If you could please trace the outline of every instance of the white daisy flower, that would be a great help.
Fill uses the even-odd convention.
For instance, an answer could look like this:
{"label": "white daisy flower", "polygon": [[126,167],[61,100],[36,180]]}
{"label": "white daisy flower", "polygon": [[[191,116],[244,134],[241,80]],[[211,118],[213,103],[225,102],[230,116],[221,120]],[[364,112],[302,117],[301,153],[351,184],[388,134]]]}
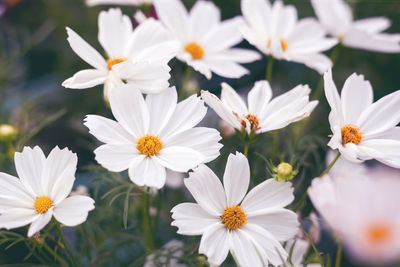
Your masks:
{"label": "white daisy flower", "polygon": [[258,81],[251,90],[248,95],[248,106],[232,87],[225,83],[220,84],[222,87],[221,100],[214,95],[207,91],[201,91],[201,95],[203,99],[223,120],[227,122],[233,127],[239,130],[246,130],[249,134],[253,132],[258,134],[278,129],[285,127],[291,123],[298,121],[309,116],[318,103],[318,101],[313,101],[309,102],[309,95],[311,91],[307,85],[299,85],[287,92],[271,100],[272,96],[272,91],[268,81]]}
{"label": "white daisy flower", "polygon": [[135,6],[148,5],[152,4],[153,0],[86,0],[86,5],[88,6],[107,5],[118,5]]}
{"label": "white daisy flower", "polygon": [[166,178],[166,168],[178,172],[185,172],[201,163],[209,162],[219,156],[219,149],[223,146],[217,142],[221,139],[217,130],[203,127],[194,127],[203,119],[207,110],[200,98],[194,95],[177,104],[177,93],[175,88],[170,88],[159,94],[148,95],[145,100],[140,91],[130,84],[126,84],[110,92],[110,99],[111,111],[118,122],[94,115],[88,115],[85,120],[85,124],[93,135],[102,142],[107,143],[94,150],[97,162],[110,171],[119,172],[129,169],[129,177],[136,185],[160,188],[164,186]]}
{"label": "white daisy flower", "polygon": [[248,162],[244,154],[238,153],[229,155],[223,179],[224,187],[216,175],[205,165],[201,165],[192,171],[184,182],[186,186],[198,204],[192,203],[183,203],[174,207],[171,212],[174,220],[171,225],[178,227],[177,234],[188,235],[202,235],[200,243],[199,252],[207,256],[210,263],[214,265],[219,265],[225,260],[230,250],[239,266],[268,266],[268,264],[278,265],[289,256],[280,243],[290,239],[297,233],[299,224],[297,220],[297,215],[284,207],[291,203],[294,198],[291,183],[285,182],[278,182],[271,178],[255,187],[246,195],[250,180],[250,171]]}
{"label": "white daisy flower", "polygon": [[241,27],[241,31],[244,37],[248,42],[256,47],[266,55],[272,55],[274,58],[301,63],[317,71],[321,74],[332,66],[331,60],[321,52],[328,50],[337,43],[337,39],[325,37],[326,32],[316,19],[312,18],[307,18],[298,20],[297,11],[293,5],[284,6],[281,0],[275,1],[272,6],[268,0],[242,0],[241,5],[242,13],[247,23],[247,25]]}
{"label": "white daisy flower", "polygon": [[237,17],[221,22],[220,9],[210,1],[197,1],[189,13],[180,0],[155,0],[154,5],[160,19],[169,30],[172,38],[180,42],[180,51],[176,57],[204,75],[207,79],[211,79],[213,72],[223,77],[230,78],[238,78],[250,72],[238,63],[248,63],[260,59],[261,55],[251,50],[236,48],[231,48],[243,40],[238,28],[243,22],[242,17]]}
{"label": "white daisy flower", "polygon": [[354,21],[351,8],[344,0],[311,0],[315,12],[320,22],[329,33],[340,40],[344,46],[360,49],[386,53],[400,53],[400,34],[393,34],[383,33],[383,31],[389,28],[391,24],[390,20],[384,17],[375,17],[364,19]]}
{"label": "white daisy flower", "polygon": [[21,227],[30,224],[28,233],[28,237],[31,237],[45,227],[53,217],[62,224],[68,226],[76,226],[86,221],[89,211],[94,210],[94,200],[86,196],[68,196],[71,192],[75,179],[75,175],[77,163],[77,156],[66,148],[61,150],[56,146],[46,158],[42,150],[37,146],[32,149],[26,146],[21,153],[15,153],[15,164],[19,179],[5,173],[0,173],[0,180],[1,184],[0,193],[0,228],[12,229]]}
{"label": "white daisy flower", "polygon": [[312,182],[312,184],[308,191],[309,196],[314,206],[319,212],[338,238],[344,244],[350,255],[359,260],[374,264],[381,264],[393,262],[400,260],[400,208],[398,204],[400,200],[399,189],[400,191],[400,182],[399,177],[386,177],[383,173],[364,176],[351,176],[344,178],[340,176],[325,175],[321,178],[315,178]]}
{"label": "white daisy flower", "polygon": [[75,53],[94,68],[80,71],[70,78],[63,82],[64,87],[75,89],[83,89],[93,87],[104,83],[105,95],[107,99],[108,91],[120,85],[125,81],[145,93],[157,93],[169,87],[170,67],[166,64],[176,55],[178,47],[178,42],[168,41],[167,33],[161,23],[151,19],[149,19],[142,23],[134,30],[132,28],[132,23],[128,16],[122,14],[121,9],[111,9],[99,13],[99,41],[107,54],[107,60],[102,57],[99,53],[72,30],[67,26],[68,40]]}
{"label": "white daisy flower", "polygon": [[340,153],[348,160],[354,162],[361,162],[365,160],[375,159],[393,167],[400,168],[400,127],[395,127],[400,121],[400,112],[398,112],[400,104],[400,90],[388,95],[373,103],[373,91],[369,81],[365,81],[363,75],[352,74],[346,81],[341,92],[340,97],[332,78],[332,74],[330,69],[324,76],[325,88],[325,94],[331,109],[329,120],[333,135],[328,144],[332,149],[339,149]]}

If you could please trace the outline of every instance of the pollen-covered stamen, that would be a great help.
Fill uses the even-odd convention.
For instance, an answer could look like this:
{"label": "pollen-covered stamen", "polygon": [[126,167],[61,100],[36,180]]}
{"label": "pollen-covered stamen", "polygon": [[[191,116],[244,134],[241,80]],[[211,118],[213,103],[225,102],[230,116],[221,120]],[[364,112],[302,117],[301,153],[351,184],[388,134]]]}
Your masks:
{"label": "pollen-covered stamen", "polygon": [[239,205],[238,205],[226,208],[225,209],[221,217],[220,217],[223,224],[230,230],[235,230],[240,228],[246,224],[247,220],[247,216],[244,211],[242,207]]}
{"label": "pollen-covered stamen", "polygon": [[191,55],[193,59],[202,59],[204,56],[204,51],[203,47],[195,42],[191,42],[187,44],[184,49],[185,49],[186,53],[187,52]]}
{"label": "pollen-covered stamen", "polygon": [[42,214],[49,210],[52,206],[53,206],[52,201],[49,197],[43,196],[36,198],[34,205],[34,207],[37,212]]}
{"label": "pollen-covered stamen", "polygon": [[355,144],[357,145],[361,143],[363,136],[362,138],[362,133],[360,129],[356,126],[352,124],[347,124],[341,128],[342,142],[344,144],[350,143],[350,142]]}
{"label": "pollen-covered stamen", "polygon": [[124,57],[119,57],[117,58],[109,58],[107,61],[108,69],[111,70],[113,65],[114,65],[124,62],[128,60],[128,58]]}
{"label": "pollen-covered stamen", "polygon": [[382,243],[389,240],[391,238],[392,234],[392,228],[390,225],[382,223],[376,223],[378,224],[373,224],[368,227],[367,230],[367,239],[372,243],[377,244]]}
{"label": "pollen-covered stamen", "polygon": [[153,156],[155,155],[162,149],[163,145],[159,137],[158,136],[150,135],[146,135],[136,140],[138,141],[137,142],[137,146],[136,147],[139,151],[141,153],[148,156]]}
{"label": "pollen-covered stamen", "polygon": [[285,51],[287,50],[288,44],[286,40],[282,38],[280,40],[282,50]]}
{"label": "pollen-covered stamen", "polygon": [[[250,128],[253,132],[254,131],[259,129],[259,118],[257,116],[250,114],[249,114],[245,116],[245,117],[250,124]],[[246,122],[245,120],[241,120],[241,124],[243,128],[246,128]]]}

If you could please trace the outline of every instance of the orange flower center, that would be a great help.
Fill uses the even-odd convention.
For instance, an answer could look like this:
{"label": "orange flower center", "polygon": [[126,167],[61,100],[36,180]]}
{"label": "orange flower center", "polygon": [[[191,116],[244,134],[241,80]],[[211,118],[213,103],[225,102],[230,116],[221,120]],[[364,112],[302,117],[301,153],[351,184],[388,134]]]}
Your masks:
{"label": "orange flower center", "polygon": [[242,207],[238,205],[226,208],[225,209],[221,217],[220,217],[223,224],[230,230],[235,230],[240,228],[244,225],[245,225],[247,221],[247,217]]}
{"label": "orange flower center", "polygon": [[185,47],[185,51],[191,54],[192,58],[195,59],[202,59],[204,56],[204,51],[203,47],[198,44],[194,42],[189,42]]}
{"label": "orange flower center", "polygon": [[[250,114],[249,114],[245,116],[245,117],[250,124],[250,129],[253,131],[257,130],[259,127],[259,118],[257,116]],[[245,120],[241,120],[241,124],[245,129],[246,127],[246,122]]]}
{"label": "orange flower center", "polygon": [[389,224],[384,224],[378,223],[380,224],[374,224],[367,228],[367,237],[370,242],[376,244],[380,244],[390,239],[392,235],[392,229]]}
{"label": "orange flower center", "polygon": [[114,65],[124,62],[128,60],[128,58],[124,57],[120,57],[118,58],[109,58],[107,61],[108,69],[111,70],[113,65]]}
{"label": "orange flower center", "polygon": [[148,156],[153,156],[155,155],[162,149],[163,145],[159,137],[151,135],[146,135],[136,140],[138,141],[137,142],[137,146],[136,147],[139,151],[141,153]]}
{"label": "orange flower center", "polygon": [[52,206],[53,206],[52,201],[49,197],[43,196],[37,198],[34,204],[34,206],[37,212],[42,214],[49,210]]}
{"label": "orange flower center", "polygon": [[280,40],[282,50],[285,51],[287,50],[288,44],[286,40],[282,38]]}
{"label": "orange flower center", "polygon": [[342,142],[344,144],[350,143],[350,142],[355,144],[357,145],[361,143],[362,139],[362,133],[360,129],[356,126],[351,124],[347,124],[341,128]]}

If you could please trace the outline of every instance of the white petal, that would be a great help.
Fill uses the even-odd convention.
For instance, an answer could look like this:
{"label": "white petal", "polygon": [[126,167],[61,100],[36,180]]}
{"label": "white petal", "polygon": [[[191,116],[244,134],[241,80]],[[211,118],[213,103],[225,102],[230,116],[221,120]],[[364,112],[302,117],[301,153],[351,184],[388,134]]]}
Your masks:
{"label": "white petal", "polygon": [[373,100],[373,92],[372,87],[369,81],[365,81],[363,75],[357,75],[354,73],[347,79],[344,85],[341,93],[342,107],[344,118],[344,123],[351,123],[355,124],[362,112],[372,104]]}
{"label": "white petal", "polygon": [[81,89],[90,88],[104,83],[107,77],[108,71],[103,70],[91,69],[86,69],[88,70],[83,70],[78,72],[73,76],[62,83],[62,87],[63,86],[67,88],[77,89]]}
{"label": "white petal", "polygon": [[206,229],[215,224],[220,224],[220,220],[219,217],[211,215],[202,209],[200,205],[193,203],[183,203],[176,206],[171,210],[173,221],[170,225],[178,227],[177,234],[188,235],[202,235]]}
{"label": "white petal", "polygon": [[239,63],[250,63],[261,59],[262,57],[259,53],[248,49],[236,48],[232,48],[223,51],[219,51],[215,53],[213,53],[209,56],[212,60],[210,61],[229,61]]}
{"label": "white petal", "polygon": [[[211,79],[212,75],[211,69],[209,67],[203,60],[192,60],[190,54],[186,53],[185,52],[184,56],[179,56],[178,54],[177,58],[185,62],[194,69],[202,74],[209,80]],[[190,57],[190,59],[187,58]]]}
{"label": "white petal", "polygon": [[352,162],[356,163],[360,163],[364,160],[360,160],[358,157],[358,150],[357,145],[356,145],[352,143],[347,143],[347,144],[339,146],[339,150],[343,157]]}
{"label": "white petal", "polygon": [[361,143],[363,144],[358,146],[368,148],[369,155],[365,155],[369,158],[374,158],[384,163],[385,164],[395,168],[400,168],[400,141],[389,140],[383,139],[377,139],[373,140],[368,140]]}
{"label": "white petal", "polygon": [[210,58],[205,60],[206,65],[207,64],[211,71],[218,75],[222,77],[229,78],[239,78],[250,73],[249,70],[248,70],[237,63],[231,60],[222,60],[217,58],[211,57]]}
{"label": "white petal", "polygon": [[190,21],[192,28],[192,33],[196,40],[202,41],[202,37],[206,36],[212,28],[217,27],[221,20],[220,15],[220,11],[218,7],[214,3],[207,1],[197,1],[192,8],[190,12]]}
{"label": "white petal", "polygon": [[400,34],[393,34],[379,33],[381,34],[372,33],[352,27],[346,35],[343,40],[343,44],[346,46],[359,49],[363,49],[377,52],[388,53],[400,53]]}
{"label": "white petal", "polygon": [[238,30],[239,27],[244,24],[242,17],[238,16],[227,20],[222,21],[217,27],[212,28],[207,36],[204,41],[205,49],[207,51],[213,52],[220,51],[230,48],[235,45],[241,42],[243,38],[241,34]]}
{"label": "white petal", "polygon": [[37,145],[33,149],[29,147],[24,147],[22,153],[16,152],[14,156],[15,164],[16,169],[21,182],[30,193],[36,196],[41,196],[46,192],[43,192],[41,184],[42,180],[43,169],[45,164],[46,158],[41,149]]}
{"label": "white petal", "polygon": [[252,114],[261,114],[263,110],[268,104],[272,97],[272,91],[270,85],[268,81],[258,81],[251,90],[248,95],[248,102],[249,112]]}
{"label": "white petal", "polygon": [[110,91],[109,94],[111,109],[114,116],[117,120],[123,127],[126,130],[132,135],[137,138],[139,138],[143,136],[147,133],[149,125],[149,112],[147,106],[143,97],[139,90],[138,90],[129,84],[123,85]]}
{"label": "white petal", "polygon": [[362,19],[355,21],[354,22],[352,26],[358,29],[369,32],[370,33],[378,33],[383,31],[389,28],[391,24],[391,22],[388,18],[384,17],[369,17],[371,18]]}
{"label": "white petal", "polygon": [[88,214],[88,212],[94,209],[94,201],[92,198],[85,196],[72,196],[67,198],[60,203],[54,208],[53,212],[55,219],[64,225],[72,227],[80,224],[86,221]]}
{"label": "white petal", "polygon": [[342,117],[341,100],[337,89],[332,78],[332,72],[330,68],[325,74],[324,72],[324,89],[326,98],[331,108],[332,112],[336,113],[338,115],[336,115],[339,120],[342,120]]}
{"label": "white petal", "polygon": [[35,233],[39,232],[49,223],[52,218],[53,212],[52,214],[52,209],[49,210],[43,214],[41,214],[36,218],[35,219],[30,226],[28,232],[28,237],[32,237]]}
{"label": "white petal", "polygon": [[151,157],[143,157],[139,156],[133,160],[129,168],[129,176],[132,181],[136,184],[140,186],[144,186],[155,187],[159,189],[163,187],[165,183],[166,177],[166,171],[164,167],[160,164],[158,160],[155,159],[155,156]]}
{"label": "white petal", "polygon": [[149,95],[146,98],[146,102],[149,110],[150,116],[150,123],[149,132],[153,134],[158,135],[167,123],[174,112],[177,104],[177,92],[175,86],[165,90],[162,93]]}
{"label": "white petal", "polygon": [[243,201],[241,206],[245,209],[249,217],[250,216],[260,214],[262,214],[264,210],[272,208],[281,208],[286,206],[291,203],[294,199],[292,184],[289,182],[277,182],[275,179],[271,178],[253,188],[247,195]]}
{"label": "white petal", "polygon": [[193,168],[197,166],[205,160],[205,156],[199,152],[191,148],[183,146],[169,146],[171,147],[166,147],[161,150],[158,154],[154,156],[155,160],[163,166],[174,171],[181,172],[186,172]]}
{"label": "white petal", "polygon": [[126,131],[120,124],[115,121],[100,116],[94,115],[87,115],[84,121],[84,125],[89,128],[89,132],[94,136],[100,141],[104,143],[109,143],[124,144],[132,142],[135,138]]}
{"label": "white petal", "polygon": [[129,168],[130,164],[134,157],[138,157],[139,153],[136,148],[136,144],[133,142],[129,143],[111,144],[106,144],[101,146],[97,148],[94,152],[96,156],[95,158],[97,162],[105,168],[111,171],[116,172],[120,172],[125,170]]}
{"label": "white petal", "polygon": [[107,53],[110,58],[121,57],[125,55],[124,47],[130,38],[132,33],[132,23],[128,16],[122,14],[121,10],[118,8],[112,8],[107,11],[101,11],[98,18],[99,33],[98,36],[99,41]]}
{"label": "white petal", "polygon": [[227,104],[234,112],[238,113],[239,116],[246,115],[248,114],[248,110],[246,105],[242,98],[239,95],[231,86],[226,83],[222,83],[221,85],[222,89],[221,94],[221,100],[222,102]]}
{"label": "white petal", "polygon": [[[270,28],[269,16],[270,18],[271,9],[270,2],[263,0],[241,0],[241,10],[244,17],[246,21],[253,30],[260,36],[268,36],[270,31],[269,26]],[[267,42],[264,43],[267,44]]]}
{"label": "white petal", "polygon": [[227,202],[229,207],[237,205],[242,201],[248,189],[250,181],[250,169],[249,164],[247,158],[242,154],[236,151],[236,154],[230,154],[228,158],[223,178],[224,186],[226,194]]}
{"label": "white petal", "polygon": [[230,232],[230,237],[231,241],[230,248],[232,254],[239,266],[247,266],[258,267],[269,266],[265,258],[263,259],[259,252],[256,248],[256,246],[248,236],[243,231],[239,229],[239,230]]}
{"label": "white petal", "polygon": [[206,211],[210,214],[216,216],[221,216],[224,210],[227,206],[225,194],[222,184],[218,177],[214,174],[212,170],[205,165],[201,165],[192,171],[194,172],[189,173],[189,178],[184,180],[185,185],[188,189],[198,204]]}
{"label": "white petal", "polygon": [[29,224],[40,216],[39,215],[33,208],[15,208],[13,209],[7,210],[7,212],[2,213],[0,216],[0,228],[4,228],[8,230],[21,227]]}
{"label": "white petal", "polygon": [[295,236],[299,229],[299,224],[296,213],[286,209],[271,209],[265,211],[265,213],[258,215],[252,216],[248,216],[247,222],[250,224],[255,224],[264,228],[270,233],[279,241],[286,241]]}
{"label": "white petal", "polygon": [[[13,176],[0,172],[0,185],[1,183],[0,192],[0,201],[2,206],[5,205],[6,199],[14,202],[17,207],[32,207],[32,203],[34,203],[35,199],[35,195],[22,184],[21,180]],[[9,207],[6,208],[9,209]],[[0,212],[1,214],[1,209]]]}
{"label": "white petal", "polygon": [[104,58],[91,46],[85,41],[76,33],[71,29],[67,27],[66,29],[67,31],[68,37],[67,39],[70,45],[74,52],[86,62],[95,68],[99,70],[102,70],[107,71],[108,69],[107,64]]}
{"label": "white petal", "polygon": [[332,67],[334,65],[333,64],[329,57],[321,53],[303,53],[305,54],[297,53],[299,54],[295,54],[291,55],[290,61],[292,61],[305,64],[307,66],[315,70],[319,73],[322,74]]}
{"label": "white petal", "polygon": [[229,252],[230,239],[229,236],[229,230],[223,224],[219,223],[220,224],[216,224],[205,230],[200,242],[199,253],[207,256],[209,262],[213,265],[220,265],[226,258]]}

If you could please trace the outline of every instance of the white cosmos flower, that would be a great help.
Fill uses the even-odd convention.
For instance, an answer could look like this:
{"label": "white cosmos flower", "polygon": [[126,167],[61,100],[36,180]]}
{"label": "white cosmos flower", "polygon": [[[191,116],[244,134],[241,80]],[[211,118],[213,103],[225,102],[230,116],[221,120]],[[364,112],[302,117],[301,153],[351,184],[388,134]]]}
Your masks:
{"label": "white cosmos flower", "polygon": [[242,17],[237,17],[221,22],[220,10],[210,1],[197,1],[189,13],[180,0],[155,0],[154,5],[160,19],[169,30],[172,38],[180,42],[180,51],[176,57],[185,62],[204,75],[207,79],[211,79],[213,72],[223,77],[230,78],[238,78],[250,72],[238,63],[248,63],[260,59],[261,55],[253,51],[239,48],[231,48],[243,40],[238,28],[243,22]]}
{"label": "white cosmos flower", "polygon": [[305,18],[298,21],[297,12],[294,6],[290,5],[284,6],[281,0],[275,1],[271,7],[269,0],[241,0],[241,6],[242,12],[247,24],[241,27],[241,31],[244,37],[248,42],[256,47],[266,55],[272,55],[274,58],[301,63],[321,73],[333,66],[331,60],[321,52],[328,50],[337,43],[337,39],[325,37],[326,32],[316,19],[312,18]]}
{"label": "white cosmos flower", "polygon": [[351,8],[344,0],[311,0],[312,4],[316,14],[320,22],[332,36],[340,39],[344,46],[355,48],[387,53],[400,53],[400,34],[395,34],[381,33],[385,30],[390,27],[391,21],[384,17],[375,17],[364,19],[354,21]]}
{"label": "white cosmos flower", "polygon": [[328,145],[333,149],[338,149],[343,156],[350,161],[355,162],[361,162],[365,160],[375,159],[393,167],[400,168],[400,127],[395,127],[400,121],[400,90],[388,95],[373,103],[373,91],[369,82],[364,80],[363,75],[352,74],[346,81],[341,92],[340,97],[332,78],[332,74],[330,69],[324,76],[325,88],[325,94],[331,109],[329,116],[329,121],[333,135]]}
{"label": "white cosmos flower", "polygon": [[237,152],[236,155],[229,155],[223,179],[224,187],[216,175],[205,165],[200,165],[189,174],[189,178],[185,179],[184,183],[198,204],[194,203],[183,203],[176,206],[172,209],[173,226],[178,227],[177,234],[188,235],[202,235],[200,243],[199,252],[207,256],[210,264],[219,265],[225,260],[230,250],[239,266],[268,266],[268,264],[278,265],[289,256],[280,243],[294,237],[298,230],[297,214],[284,208],[294,200],[292,183],[284,182],[278,182],[274,179],[269,179],[255,187],[246,195],[250,180],[250,171],[248,162],[244,155]]}
{"label": "white cosmos flower", "polygon": [[232,87],[225,83],[220,84],[222,87],[221,100],[214,95],[207,91],[202,91],[201,95],[203,99],[219,116],[233,127],[239,130],[245,129],[249,133],[254,132],[258,134],[282,128],[292,123],[309,116],[318,103],[318,101],[313,101],[309,102],[309,95],[311,91],[307,85],[298,85],[293,89],[271,100],[272,96],[272,91],[268,81],[258,81],[251,90],[248,95],[248,106]]}
{"label": "white cosmos flower", "polygon": [[105,5],[123,5],[136,6],[140,6],[146,4],[152,4],[153,0],[86,0],[86,5],[90,6]]}
{"label": "white cosmos flower", "polygon": [[76,226],[86,221],[89,211],[94,210],[94,200],[86,196],[68,196],[71,192],[75,179],[75,174],[77,163],[77,156],[66,148],[61,151],[57,146],[52,150],[47,159],[40,148],[36,146],[32,149],[26,146],[21,153],[15,153],[15,164],[19,179],[5,173],[0,173],[0,180],[1,184],[0,193],[0,228],[12,229],[21,227],[30,224],[28,235],[29,238],[45,227],[50,221],[53,216],[58,221],[64,225],[69,226]]}
{"label": "white cosmos flower", "polygon": [[157,93],[169,87],[168,81],[170,77],[169,70],[168,61],[176,55],[178,47],[178,42],[168,41],[167,33],[161,23],[151,19],[149,19],[142,23],[134,30],[132,28],[132,23],[128,16],[122,14],[121,9],[110,9],[107,11],[102,11],[99,16],[99,33],[98,38],[107,55],[107,60],[102,57],[99,53],[70,28],[67,28],[68,37],[68,41],[75,53],[94,68],[80,71],[70,78],[63,82],[64,87],[75,89],[83,89],[93,87],[97,85],[104,84],[106,99],[109,90],[120,85],[125,81],[145,93]]}
{"label": "white cosmos flower", "polygon": [[136,185],[160,188],[164,186],[166,178],[166,168],[178,172],[185,172],[201,163],[209,162],[219,156],[219,149],[223,146],[217,142],[221,139],[217,130],[203,127],[194,127],[203,119],[207,110],[200,98],[194,95],[177,104],[177,93],[175,88],[170,88],[159,94],[147,95],[145,100],[140,91],[128,83],[110,91],[110,99],[111,111],[118,122],[95,115],[88,115],[85,120],[85,124],[96,138],[105,143],[94,151],[97,162],[110,171],[119,172],[129,169],[129,177]]}
{"label": "white cosmos flower", "polygon": [[[399,177],[386,177],[384,173],[364,176],[350,176],[345,178],[338,176],[334,176],[326,175],[321,178],[314,179],[308,193],[314,206],[322,216],[351,255],[357,259],[370,263],[381,264],[400,260],[400,207],[398,204],[400,201],[400,181]],[[351,172],[351,168],[347,171]]]}

